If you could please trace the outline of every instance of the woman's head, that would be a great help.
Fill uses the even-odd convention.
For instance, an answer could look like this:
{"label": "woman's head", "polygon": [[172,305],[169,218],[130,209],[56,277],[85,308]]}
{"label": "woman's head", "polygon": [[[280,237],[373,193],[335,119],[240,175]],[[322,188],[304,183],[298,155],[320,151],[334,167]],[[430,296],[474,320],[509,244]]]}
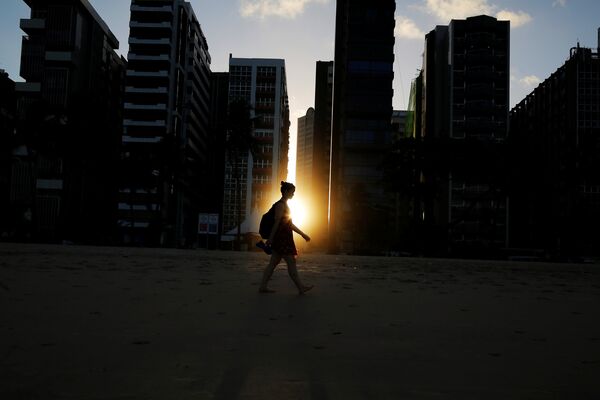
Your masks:
{"label": "woman's head", "polygon": [[281,181],[281,193],[284,198],[291,199],[293,196],[296,188],[295,187],[292,183]]}

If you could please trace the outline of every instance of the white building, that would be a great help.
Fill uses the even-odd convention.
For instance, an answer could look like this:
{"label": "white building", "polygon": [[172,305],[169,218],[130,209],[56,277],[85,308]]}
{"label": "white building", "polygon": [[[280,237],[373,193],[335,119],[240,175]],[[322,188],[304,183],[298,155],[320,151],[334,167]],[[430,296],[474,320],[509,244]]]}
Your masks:
{"label": "white building", "polygon": [[[280,181],[286,179],[287,173],[289,138],[289,111],[285,67],[285,61],[281,59],[257,59],[235,58],[230,56],[229,69],[229,103],[241,99],[246,101],[251,109],[251,116],[254,122],[252,134],[256,143],[254,155],[249,152],[238,160],[237,165],[234,160],[226,159],[223,213],[223,232],[235,233],[238,223],[242,224],[242,232],[257,231],[259,217],[270,207],[271,203],[279,194]],[[241,178],[239,197],[236,185],[237,169]],[[238,211],[241,215],[238,222]]]}

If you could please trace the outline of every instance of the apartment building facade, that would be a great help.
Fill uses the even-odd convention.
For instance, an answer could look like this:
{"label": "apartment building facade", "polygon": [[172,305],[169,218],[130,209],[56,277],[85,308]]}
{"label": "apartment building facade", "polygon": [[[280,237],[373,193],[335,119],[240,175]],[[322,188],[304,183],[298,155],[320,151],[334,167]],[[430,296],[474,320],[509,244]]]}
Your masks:
{"label": "apartment building facade", "polygon": [[16,214],[23,215],[28,237],[43,240],[57,241],[62,240],[92,243],[111,243],[114,233],[116,196],[116,168],[121,125],[122,89],[125,60],[116,54],[119,44],[115,36],[87,0],[24,0],[31,9],[30,17],[19,21],[23,32],[20,74],[25,82],[16,82],[17,106],[17,135],[15,139],[14,160],[11,170],[11,204]]}
{"label": "apartment building facade", "polygon": [[452,20],[448,26],[438,26],[426,35],[423,68],[419,79],[421,98],[420,136],[425,145],[423,182],[430,192],[423,200],[422,218],[429,240],[428,251],[436,254],[486,252],[497,251],[509,245],[508,224],[509,205],[504,170],[505,143],[508,129],[510,21],[499,21],[493,17],[482,15],[460,20]]}
{"label": "apartment building facade", "polygon": [[394,54],[395,1],[339,0],[336,7],[336,26],[332,118],[330,176],[329,223],[329,250],[334,253],[377,253],[385,250],[389,244],[389,213],[393,203],[384,189],[382,163],[384,154],[391,146],[392,129],[391,124],[393,88],[392,89]]}
{"label": "apartment building facade", "polygon": [[226,156],[222,228],[224,233],[234,235],[239,225],[242,232],[257,231],[260,217],[279,196],[280,181],[287,179],[287,172],[290,126],[285,61],[280,59],[236,58],[229,56],[229,103],[242,102],[248,106],[252,123],[251,136],[252,148],[234,156],[230,151]]}
{"label": "apartment building facade", "polygon": [[600,212],[600,64],[599,49],[583,48],[578,45],[571,49],[568,60],[510,111],[510,134],[511,152],[514,156],[513,183],[511,202],[511,236],[516,247],[542,250],[549,256],[568,259],[584,255],[598,255]]}
{"label": "apartment building facade", "polygon": [[181,0],[160,1],[132,0],[131,7],[128,65],[126,79],[122,143],[122,162],[123,174],[120,184],[118,209],[121,240],[127,243],[164,246],[190,246],[196,241],[199,206],[208,194],[207,186],[202,183],[208,180],[210,81],[210,58],[207,42],[191,4]]}

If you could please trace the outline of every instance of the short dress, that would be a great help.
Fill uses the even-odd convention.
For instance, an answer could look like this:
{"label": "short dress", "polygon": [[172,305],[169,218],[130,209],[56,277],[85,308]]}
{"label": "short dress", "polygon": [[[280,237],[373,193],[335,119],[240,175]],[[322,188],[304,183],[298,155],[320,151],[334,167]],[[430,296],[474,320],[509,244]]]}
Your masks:
{"label": "short dress", "polygon": [[285,203],[285,209],[284,214],[281,218],[278,229],[274,236],[271,246],[274,252],[282,256],[291,255],[295,257],[298,253],[294,242],[293,235],[291,215],[289,207]]}

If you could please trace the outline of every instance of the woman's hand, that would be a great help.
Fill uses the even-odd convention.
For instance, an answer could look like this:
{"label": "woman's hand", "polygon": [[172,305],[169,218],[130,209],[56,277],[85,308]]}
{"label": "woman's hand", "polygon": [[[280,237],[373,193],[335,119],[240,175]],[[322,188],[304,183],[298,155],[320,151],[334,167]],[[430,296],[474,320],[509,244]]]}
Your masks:
{"label": "woman's hand", "polygon": [[309,242],[311,239],[307,234],[303,234],[302,237],[303,237],[305,241]]}

